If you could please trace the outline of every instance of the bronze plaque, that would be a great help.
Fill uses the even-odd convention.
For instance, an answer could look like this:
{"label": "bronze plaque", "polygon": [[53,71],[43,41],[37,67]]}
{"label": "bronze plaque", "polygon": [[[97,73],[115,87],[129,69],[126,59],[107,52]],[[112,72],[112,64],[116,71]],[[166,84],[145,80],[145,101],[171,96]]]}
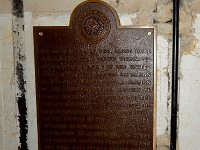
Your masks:
{"label": "bronze plaque", "polygon": [[98,1],[88,1],[79,5],[73,12],[71,17],[70,26],[42,27],[34,27],[35,49],[36,78],[37,92],[37,103],[39,146],[39,150],[151,150],[155,148],[155,95],[154,91],[155,87],[155,56],[155,39],[155,29],[152,27],[147,28],[127,27],[120,26],[119,19],[116,13],[108,4]]}

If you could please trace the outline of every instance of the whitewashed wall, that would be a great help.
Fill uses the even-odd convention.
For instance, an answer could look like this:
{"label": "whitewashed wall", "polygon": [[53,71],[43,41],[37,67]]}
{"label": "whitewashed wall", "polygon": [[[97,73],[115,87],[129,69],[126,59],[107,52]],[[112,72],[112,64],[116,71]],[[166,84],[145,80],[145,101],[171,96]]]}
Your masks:
{"label": "whitewashed wall", "polygon": [[[157,150],[169,150],[169,144],[171,97],[171,93],[170,89],[171,83],[171,55],[172,51],[171,46],[171,24],[165,22],[171,19],[172,15],[169,11],[171,8],[171,3],[160,0],[149,0],[143,4],[138,0],[130,0],[120,1],[117,3],[113,0],[105,0],[108,2],[116,9],[120,17],[121,23],[123,25],[151,25],[156,24],[158,29],[157,36],[157,119]],[[58,2],[53,0],[49,1],[45,0],[41,1],[35,0],[30,1],[24,0],[25,16],[24,15],[25,25],[25,39],[26,61],[26,67],[25,69],[26,79],[28,118],[28,142],[29,150],[37,150],[37,134],[36,109],[34,55],[33,32],[33,26],[61,26],[69,24],[70,15],[72,11],[82,0],[63,0]],[[179,118],[178,146],[180,150],[198,150],[200,141],[199,132],[200,134],[200,118],[199,120],[200,103],[199,99],[200,95],[200,41],[200,15],[196,14],[196,19],[191,20],[190,28],[194,33],[196,42],[195,46],[190,53],[181,53],[180,75]],[[17,132],[17,107],[15,99],[14,58],[13,49],[12,28],[11,1],[0,0],[1,3],[0,8],[0,150],[17,150],[19,140]],[[159,4],[157,7],[157,14],[151,12],[156,8],[155,3]],[[180,47],[187,51],[187,45]],[[184,43],[186,39],[180,38],[181,42]],[[154,19],[160,20],[156,23]],[[189,12],[187,10],[183,12]]]}
{"label": "whitewashed wall", "polygon": [[1,88],[0,95],[0,149],[5,150],[10,150],[14,148],[17,149],[18,145],[17,126],[17,117],[16,110],[17,110],[15,98],[15,94],[14,67],[13,51],[12,28],[12,18],[11,14],[6,14],[4,15],[0,15],[0,68],[0,90]]}
{"label": "whitewashed wall", "polygon": [[179,113],[179,144],[180,150],[196,150],[200,149],[199,142],[200,144],[200,139],[199,135],[200,131],[200,116],[199,118],[200,112],[200,14],[198,14],[193,26],[195,29],[195,33],[196,39],[198,42],[191,54],[181,56],[181,72],[182,76],[180,82],[180,96],[179,100],[180,104]]}

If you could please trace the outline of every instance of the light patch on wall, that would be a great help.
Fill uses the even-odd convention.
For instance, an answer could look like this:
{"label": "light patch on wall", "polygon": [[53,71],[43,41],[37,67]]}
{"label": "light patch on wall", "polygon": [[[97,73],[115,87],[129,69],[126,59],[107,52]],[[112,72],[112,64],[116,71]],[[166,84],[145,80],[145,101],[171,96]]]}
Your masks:
{"label": "light patch on wall", "polygon": [[192,51],[192,55],[199,57],[200,57],[200,41],[199,43],[200,39],[200,14],[197,14],[197,19],[195,20],[193,25],[195,29],[195,31],[194,35],[196,38],[195,42],[196,42],[195,48],[193,52]]}
{"label": "light patch on wall", "polygon": [[194,30],[193,24],[196,18],[196,13],[191,9],[191,5],[189,5],[189,1],[183,1],[180,10],[180,44],[181,50],[180,52],[181,56],[185,55],[189,55],[193,54],[194,51],[196,47],[197,42],[196,38],[194,34],[195,31]]}
{"label": "light patch on wall", "polygon": [[37,13],[33,14],[33,25],[36,26],[67,26],[69,25],[70,15],[69,13],[58,13],[50,12],[52,13],[48,12],[50,13]]}
{"label": "light patch on wall", "polygon": [[198,0],[191,0],[191,6],[192,10],[196,12],[196,13],[200,13],[200,1]]}
{"label": "light patch on wall", "polygon": [[12,9],[11,0],[0,0],[0,15],[3,14],[11,14],[11,9],[12,11],[11,7]]}
{"label": "light patch on wall", "polygon": [[127,25],[132,25],[131,16],[133,15],[126,14],[122,14],[124,15],[119,15],[121,25],[123,26],[124,24],[124,26]]}
{"label": "light patch on wall", "polygon": [[27,11],[34,12],[52,12],[52,11],[54,12],[73,11],[74,8],[79,4],[85,0],[57,0],[59,1],[51,0],[24,0],[24,4],[25,12],[29,12]]}
{"label": "light patch on wall", "polygon": [[169,150],[169,140],[170,138],[168,133],[167,132],[162,135],[159,135],[157,138],[157,144],[158,142],[157,146],[157,150]]}

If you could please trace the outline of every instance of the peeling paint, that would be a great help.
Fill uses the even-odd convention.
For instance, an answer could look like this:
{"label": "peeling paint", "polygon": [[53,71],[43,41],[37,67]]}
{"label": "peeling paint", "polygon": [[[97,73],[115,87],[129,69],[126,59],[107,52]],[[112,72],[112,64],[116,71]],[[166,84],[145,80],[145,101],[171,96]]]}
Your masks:
{"label": "peeling paint", "polygon": [[[169,130],[170,128],[170,121],[169,117],[171,113],[171,97],[172,99],[171,95],[172,91],[171,92],[172,80],[172,41],[170,40],[168,40],[168,62],[167,71],[168,87],[167,91],[168,91],[167,99],[167,103],[168,117],[166,117],[167,125],[166,132],[167,136],[170,136]],[[168,138],[168,141],[170,141],[170,138]],[[170,144],[168,142],[168,148]]]}
{"label": "peeling paint", "polygon": [[166,126],[165,133],[162,135],[158,135],[157,138],[157,149],[160,150],[169,150],[170,148],[170,124],[171,104],[171,75],[172,63],[171,65],[172,59],[172,26],[173,28],[172,21],[172,16],[173,18],[172,11],[172,1],[170,0],[158,0],[156,4],[156,6],[152,13],[153,13],[153,24],[157,26],[157,33],[166,39],[168,44],[166,52],[167,58],[166,67],[165,65],[162,69],[167,78],[166,81],[166,88],[167,93],[166,98],[166,104],[167,113],[165,118],[166,122]]}
{"label": "peeling paint", "polygon": [[16,99],[18,106],[18,114],[19,134],[19,142],[18,150],[28,150],[27,139],[28,128],[27,121],[27,115],[26,98],[26,94],[25,83],[26,85],[24,74],[24,66],[26,58],[25,59],[24,44],[24,17],[23,4],[23,0],[13,0],[12,2],[13,8],[12,13],[13,11],[13,17],[12,21],[13,25],[13,49],[15,56],[15,66],[16,80],[15,78],[16,86]]}
{"label": "peeling paint", "polygon": [[197,40],[195,36],[194,37],[195,30],[194,32],[193,24],[196,18],[196,13],[193,11],[191,6],[192,2],[192,1],[187,0],[189,1],[182,1],[182,4],[180,10],[180,35],[181,43],[180,41],[181,53],[181,58],[184,55],[191,55],[195,49],[197,44]]}
{"label": "peeling paint", "polygon": [[167,130],[163,135],[159,135],[157,138],[157,144],[158,142],[157,149],[158,150],[169,150],[170,149],[169,144],[170,137]]}

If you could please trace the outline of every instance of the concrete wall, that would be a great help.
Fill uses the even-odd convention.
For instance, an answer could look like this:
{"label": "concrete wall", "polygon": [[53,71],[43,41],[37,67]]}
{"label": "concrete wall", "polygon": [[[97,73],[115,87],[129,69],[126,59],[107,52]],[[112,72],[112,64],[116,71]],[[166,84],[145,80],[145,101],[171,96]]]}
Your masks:
{"label": "concrete wall", "polygon": [[[172,4],[171,0],[148,0],[144,1],[138,0],[104,0],[116,9],[121,21],[122,25],[157,25],[157,102],[157,150],[169,150],[169,144],[171,97],[171,65],[172,43]],[[180,45],[181,49],[180,56],[180,70],[179,81],[180,79],[179,115],[178,146],[180,150],[198,150],[200,141],[199,132],[200,134],[200,120],[198,117],[200,105],[199,99],[200,95],[200,41],[200,0],[184,0],[181,2],[180,17]],[[29,150],[37,150],[37,134],[36,111],[35,86],[34,67],[33,26],[43,26],[68,25],[71,12],[82,0],[61,0],[57,1],[53,0],[24,0],[24,37],[25,41],[23,42],[25,57],[25,67],[24,69],[26,85],[26,95],[28,116],[28,146]],[[17,113],[18,115],[16,99],[16,71],[14,66],[15,58],[15,54],[13,48],[13,35],[12,31],[13,21],[11,0],[0,0],[0,86],[0,150],[16,150],[19,144]]]}

